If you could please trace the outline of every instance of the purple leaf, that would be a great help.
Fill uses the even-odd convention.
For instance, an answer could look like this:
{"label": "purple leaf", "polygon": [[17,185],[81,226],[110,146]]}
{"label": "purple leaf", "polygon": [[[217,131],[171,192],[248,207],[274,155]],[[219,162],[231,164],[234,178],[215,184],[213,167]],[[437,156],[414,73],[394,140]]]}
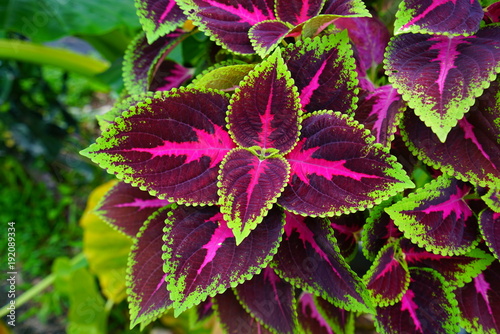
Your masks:
{"label": "purple leaf", "polygon": [[355,64],[352,50],[349,44],[347,32],[337,34],[313,39],[306,39],[290,45],[283,51],[283,58],[291,73],[295,83],[299,91],[301,103],[305,111],[310,112],[324,109],[349,113],[356,107],[358,88],[358,82],[355,70]]}
{"label": "purple leaf", "polygon": [[476,246],[479,241],[479,233],[475,214],[463,198],[471,191],[470,185],[444,175],[431,182],[385,210],[408,239],[431,252],[444,255],[455,255],[464,254]]}
{"label": "purple leaf", "polygon": [[162,249],[163,245],[163,229],[170,210],[166,208],[157,210],[140,230],[132,247],[128,262],[127,285],[127,291],[130,310],[131,325],[132,327],[139,323],[143,327],[160,317],[172,304],[166,281],[167,274],[163,271]]}
{"label": "purple leaf", "polygon": [[265,61],[255,67],[242,82],[231,99],[228,115],[228,121],[229,131],[236,142],[240,145],[247,148],[257,146],[263,149],[275,149],[282,153],[290,151],[297,141],[301,111],[301,107],[297,92],[289,73],[280,56],[279,50]]}
{"label": "purple leaf", "polygon": [[358,240],[357,236],[363,227],[365,220],[363,215],[360,211],[352,214],[331,217],[327,218],[334,232],[335,239],[337,240],[341,254],[348,262],[355,258],[358,248]]}
{"label": "purple leaf", "polygon": [[287,35],[292,29],[287,23],[277,20],[266,20],[258,23],[252,26],[252,27],[249,31],[249,35],[251,43],[256,53],[260,55],[263,58],[269,54]]}
{"label": "purple leaf", "polygon": [[171,89],[180,87],[183,83],[192,78],[193,73],[194,73],[193,69],[189,69],[173,61],[169,60],[165,60],[161,62],[155,73],[150,85],[149,89],[152,91],[167,91]]}
{"label": "purple leaf", "polygon": [[482,273],[475,277],[473,281],[458,289],[455,292],[456,297],[461,314],[461,325],[468,331],[472,333],[496,333],[500,332],[500,263],[496,260],[491,266]]}
{"label": "purple leaf", "polygon": [[406,104],[396,90],[390,85],[386,85],[378,88],[364,99],[355,112],[354,118],[371,131],[377,142],[389,147],[393,139],[400,121],[406,108]]}
{"label": "purple leaf", "polygon": [[245,149],[237,148],[228,153],[221,166],[220,174],[219,189],[221,211],[236,239],[236,244],[239,245],[262,220],[275,202],[282,191],[288,179],[290,166],[283,157],[273,157],[261,159]]}
{"label": "purple leaf", "polygon": [[295,333],[295,329],[297,321],[296,303],[293,286],[279,278],[271,268],[265,268],[260,274],[256,275],[250,280],[243,283],[237,286],[234,291],[235,291],[240,302],[248,312],[262,324],[277,333]]}
{"label": "purple leaf", "polygon": [[481,196],[481,198],[487,205],[490,209],[497,213],[500,213],[500,188],[492,188],[488,190],[487,191],[487,192]]}
{"label": "purple leaf", "polygon": [[196,306],[196,317],[197,315],[196,321],[198,322],[202,322],[207,319],[211,317],[214,312],[213,305],[213,301],[210,297]]}
{"label": "purple leaf", "polygon": [[484,13],[484,21],[489,24],[491,23],[500,22],[500,2],[496,2],[483,9]]}
{"label": "purple leaf", "polygon": [[500,108],[496,101],[500,99],[499,82],[495,81],[477,100],[471,110],[448,135],[448,139],[444,144],[416,117],[410,112],[406,113],[401,125],[403,138],[409,146],[410,150],[422,160],[433,167],[462,180],[471,182],[483,186],[497,187],[500,182],[500,147],[496,139],[500,136],[500,123],[498,119]]}
{"label": "purple leaf", "polygon": [[298,307],[298,315],[299,323],[304,333],[309,334],[334,334],[330,326],[330,325],[319,311],[314,302],[314,296],[309,293],[303,293],[299,300]]}
{"label": "purple leaf", "polygon": [[488,208],[482,211],[479,218],[479,224],[482,235],[492,253],[494,254],[497,259],[500,259],[500,213],[495,212]]}
{"label": "purple leaf", "polygon": [[148,192],[144,191],[123,182],[117,182],[106,194],[96,209],[96,212],[100,217],[119,231],[133,238],[136,236],[142,226],[149,216],[159,209],[170,204],[168,201],[159,199],[150,195]]}
{"label": "purple leaf", "polygon": [[261,268],[266,267],[276,251],[283,232],[283,220],[282,213],[278,208],[272,209],[264,219],[241,244],[237,246],[233,234],[216,206],[204,207],[186,207],[180,206],[172,210],[172,214],[166,222],[164,254],[163,258],[165,262],[164,270],[168,275],[168,287],[176,316],[191,307],[200,303],[210,296],[212,297],[227,290],[228,288],[242,283],[261,271]]}
{"label": "purple leaf", "polygon": [[411,281],[409,287],[399,303],[391,306],[377,308],[377,312],[376,323],[378,331],[382,333],[427,333],[440,334],[457,333],[460,329],[458,325],[457,309],[451,289],[440,275],[436,272],[430,269],[424,269],[416,268],[410,269]]}
{"label": "purple leaf", "polygon": [[370,16],[370,14],[366,8],[364,2],[360,0],[326,0],[321,13],[324,14],[342,15],[355,16]]}
{"label": "purple leaf", "polygon": [[[330,303],[326,300],[320,297],[315,297],[314,299],[317,310],[330,326],[334,333],[339,334],[344,333],[342,334],[354,333],[355,326],[355,322],[354,318],[355,314],[354,312],[347,311],[342,308],[337,307]],[[312,332],[314,334],[317,332]]]}
{"label": "purple leaf", "polygon": [[274,333],[268,330],[243,308],[232,290],[228,289],[227,291],[214,297],[215,308],[220,320],[221,326],[224,329],[225,333],[232,334],[272,334]]}
{"label": "purple leaf", "polygon": [[249,40],[248,33],[251,27],[256,24],[263,21],[276,19],[273,12],[273,0],[229,0],[225,1],[219,0],[177,0],[178,4],[195,24],[206,34],[212,37],[217,43],[230,50],[236,53],[243,54],[252,54],[254,51]]}
{"label": "purple leaf", "polygon": [[325,0],[319,0],[321,1],[313,0],[275,0],[275,8],[277,15],[278,19],[282,21],[287,22],[293,25],[297,25],[317,15],[318,15],[324,4]]}
{"label": "purple leaf", "polygon": [[400,3],[400,9],[396,15],[396,20],[394,29],[396,34],[411,32],[414,33],[422,33],[452,35],[469,35],[473,34],[479,29],[480,23],[483,17],[483,11],[478,0],[406,0]]}
{"label": "purple leaf", "polygon": [[180,8],[177,5],[175,0],[135,0],[135,4],[141,25],[146,33],[149,43],[152,43],[160,37],[173,31],[181,23],[186,19]]}
{"label": "purple leaf", "polygon": [[354,273],[341,255],[329,223],[325,219],[299,216],[286,212],[285,236],[272,262],[272,266],[280,277],[300,288],[326,299],[335,305],[353,311],[367,311],[371,307],[367,292],[358,276]]}
{"label": "purple leaf", "polygon": [[226,154],[235,146],[225,128],[225,113],[228,103],[228,97],[222,93],[209,90],[203,91],[192,89],[180,89],[167,92],[158,92],[154,98],[149,98],[133,107],[107,129],[97,141],[82,153],[125,181],[141,188],[160,198],[165,198],[172,202],[180,202],[212,204],[217,202],[217,177],[220,163]]}
{"label": "purple leaf", "polygon": [[480,96],[500,70],[500,26],[489,26],[481,29],[476,35],[467,37],[461,36],[456,37],[418,34],[406,34],[397,36],[392,39],[388,47],[385,69],[390,81],[424,123],[429,126],[443,143],[449,132],[472,106],[476,97]]}
{"label": "purple leaf", "polygon": [[302,129],[299,141],[293,150],[286,157],[291,166],[291,177],[289,182],[278,202],[288,210],[305,215],[330,215],[354,212],[377,204],[398,192],[413,185],[393,156],[389,155],[386,150],[377,145],[370,145],[374,138],[367,134],[363,127],[347,115],[339,113],[315,113],[302,121]]}

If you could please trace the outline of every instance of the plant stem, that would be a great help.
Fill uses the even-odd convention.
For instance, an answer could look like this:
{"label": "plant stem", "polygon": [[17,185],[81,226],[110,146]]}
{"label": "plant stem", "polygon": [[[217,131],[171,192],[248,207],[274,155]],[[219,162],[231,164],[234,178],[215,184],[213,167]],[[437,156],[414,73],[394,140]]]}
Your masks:
{"label": "plant stem", "polygon": [[84,55],[60,48],[55,48],[33,43],[17,40],[0,39],[0,59],[10,59],[23,61],[43,65],[51,65],[56,66],[68,71],[78,73],[87,76],[94,76],[105,71],[109,67],[109,63]]}

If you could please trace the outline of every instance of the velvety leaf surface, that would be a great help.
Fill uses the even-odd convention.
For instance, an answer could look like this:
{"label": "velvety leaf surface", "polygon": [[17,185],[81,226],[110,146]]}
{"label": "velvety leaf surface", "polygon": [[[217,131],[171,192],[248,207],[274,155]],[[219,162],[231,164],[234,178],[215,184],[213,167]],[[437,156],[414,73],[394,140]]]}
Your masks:
{"label": "velvety leaf surface", "polygon": [[500,259],[500,213],[495,212],[490,209],[486,209],[481,212],[479,219],[480,230],[485,241],[491,251],[496,257],[498,259]]}
{"label": "velvety leaf surface", "polygon": [[302,328],[303,332],[309,334],[334,334],[330,326],[330,325],[319,311],[314,302],[314,296],[309,293],[302,293],[301,297],[300,297],[297,309],[298,311],[298,317],[299,323]]}
{"label": "velvety leaf surface", "polygon": [[326,300],[320,297],[315,297],[314,299],[316,307],[320,314],[326,321],[328,323],[335,334],[345,334],[354,333],[355,327],[355,312],[346,311],[342,308],[337,307],[330,303]]}
{"label": "velvety leaf surface", "polygon": [[229,131],[235,142],[244,147],[258,146],[264,149],[275,148],[281,153],[289,152],[295,144],[298,137],[301,108],[296,88],[293,84],[290,74],[283,62],[278,50],[265,61],[257,65],[240,84],[240,88],[232,96],[228,113],[228,121]]}
{"label": "velvety leaf surface", "polygon": [[483,17],[483,11],[480,3],[476,0],[441,0],[437,1],[427,0],[422,1],[416,0],[405,0],[400,3],[399,10],[396,15],[396,20],[394,24],[395,34],[406,33],[410,32],[415,33],[441,34],[448,35],[470,35],[475,33],[479,28],[480,23]]}
{"label": "velvety leaf surface", "polygon": [[254,64],[241,64],[224,63],[208,69],[196,77],[188,87],[201,88],[217,89],[228,92],[233,92],[237,87],[238,89],[240,83],[244,78],[255,66]]}
{"label": "velvety leaf surface", "polygon": [[305,111],[310,112],[324,109],[349,113],[356,107],[358,88],[358,82],[355,70],[355,64],[352,51],[346,31],[335,35],[325,36],[321,38],[307,39],[289,45],[283,52],[283,58],[299,91],[301,103]]}
{"label": "velvety leaf surface", "polygon": [[231,334],[272,334],[272,332],[268,330],[247,312],[239,302],[236,296],[232,290],[228,289],[226,292],[217,295],[213,298],[216,310],[222,327],[226,333]]}
{"label": "velvety leaf surface", "polygon": [[286,157],[291,166],[291,176],[288,184],[278,202],[288,210],[305,215],[336,215],[353,212],[375,205],[386,199],[405,188],[412,187],[412,183],[394,158],[378,145],[372,145],[373,139],[361,125],[347,115],[339,113],[315,113],[302,121],[302,129],[299,141],[295,147]]}
{"label": "velvety leaf surface", "polygon": [[155,320],[165,312],[172,304],[170,294],[167,290],[167,284],[166,280],[167,276],[163,270],[162,250],[163,244],[163,229],[170,210],[166,208],[158,210],[141,228],[132,247],[128,262],[127,285],[127,291],[130,310],[131,326],[141,323],[142,328],[143,327]]}
{"label": "velvety leaf surface", "polygon": [[373,303],[378,306],[389,306],[401,301],[408,288],[410,281],[410,276],[407,263],[401,250],[397,242],[387,245],[381,250],[368,271],[363,278],[366,283],[367,288],[371,294]]}
{"label": "velvety leaf surface", "polygon": [[483,333],[496,333],[500,332],[500,263],[496,260],[487,270],[475,277],[473,281],[458,289],[455,292],[456,297],[461,314],[461,324],[468,332],[476,334]]}
{"label": "velvety leaf surface", "polygon": [[206,207],[188,207],[181,206],[172,210],[172,214],[166,222],[164,242],[164,253],[163,257],[165,261],[164,272],[168,274],[168,289],[171,293],[174,310],[176,315],[191,307],[200,303],[208,297],[212,297],[248,280],[254,275],[260,273],[261,269],[267,265],[277,250],[283,231],[283,220],[282,213],[278,208],[272,209],[260,224],[253,230],[251,234],[237,246],[233,234],[216,206]]}
{"label": "velvety leaf surface", "polygon": [[183,31],[179,29],[172,32],[162,37],[157,39],[150,45],[144,33],[140,33],[129,45],[124,56],[123,75],[125,87],[130,94],[139,94],[144,93],[150,90],[150,86],[158,66],[165,54],[169,53],[171,50],[185,38],[187,34]]}
{"label": "velvety leaf surface", "polygon": [[390,306],[377,308],[376,325],[380,333],[426,333],[441,334],[458,333],[459,331],[456,302],[450,288],[445,282],[442,276],[433,270],[416,268],[410,270],[411,280],[409,287],[400,302]]}
{"label": "velvety leaf surface", "polygon": [[346,15],[352,16],[354,17],[358,16],[362,17],[366,16],[368,17],[371,15],[365,6],[364,2],[361,0],[326,0],[321,13],[323,14]]}
{"label": "velvety leaf surface", "polygon": [[226,1],[218,0],[177,0],[178,4],[195,24],[201,30],[222,46],[234,52],[242,54],[252,54],[254,52],[249,39],[248,32],[253,25],[266,20],[272,20],[276,19],[273,10],[273,1],[269,0],[230,0]]}
{"label": "velvety leaf surface", "polygon": [[256,275],[250,280],[238,285],[234,290],[240,302],[247,311],[262,324],[266,327],[277,333],[295,333],[295,328],[297,324],[297,318],[296,303],[293,286],[278,277],[274,272],[274,270],[268,267],[263,270],[260,274]]}
{"label": "velvety leaf surface", "polygon": [[150,215],[159,209],[170,204],[168,201],[159,199],[152,196],[147,192],[123,182],[118,182],[108,191],[96,209],[96,213],[116,229],[130,237],[134,238],[138,232]]}
{"label": "velvety leaf surface", "polygon": [[235,146],[225,129],[225,112],[229,99],[221,93],[214,91],[202,91],[191,89],[180,89],[167,92],[158,92],[154,98],[148,99],[127,111],[97,139],[96,143],[82,152],[111,173],[115,173],[119,178],[158,197],[167,199],[172,202],[209,203],[217,203],[217,177],[220,163],[226,154]]}
{"label": "velvety leaf surface", "polygon": [[280,277],[294,285],[324,298],[336,305],[352,311],[368,311],[370,307],[368,295],[359,277],[354,273],[341,255],[331,228],[326,219],[299,216],[286,212],[285,236],[272,262],[272,266]]}
{"label": "velvety leaf surface", "polygon": [[287,22],[293,25],[297,25],[319,14],[326,0],[308,0],[304,1],[300,0],[275,0],[275,10],[277,14],[278,19],[282,21]]}
{"label": "velvety leaf surface", "polygon": [[228,152],[221,166],[219,180],[219,204],[225,220],[235,237],[237,245],[250,234],[266,215],[284,188],[289,176],[289,164],[281,157],[274,157],[263,159],[244,149],[238,148]]}
{"label": "velvety leaf surface", "polygon": [[500,182],[500,145],[498,145],[498,139],[500,135],[500,92],[498,79],[478,99],[465,118],[461,119],[448,135],[448,139],[444,144],[411,112],[406,112],[402,122],[402,135],[413,154],[431,166],[457,178],[483,186],[497,187]]}
{"label": "velvety leaf surface", "polygon": [[266,20],[258,23],[251,27],[249,31],[249,35],[251,43],[256,53],[263,58],[269,54],[286,36],[291,30],[291,27],[286,23],[282,21],[276,20]]}
{"label": "velvety leaf surface", "polygon": [[183,83],[192,78],[194,70],[185,67],[171,60],[165,59],[157,67],[153,76],[150,83],[149,90],[154,91],[167,91],[171,89],[180,87]]}
{"label": "velvety leaf surface", "polygon": [[325,218],[330,222],[330,225],[334,232],[334,236],[337,241],[341,254],[348,262],[354,258],[358,249],[358,234],[363,227],[365,220],[363,213],[359,212],[351,214]]}
{"label": "velvety leaf surface", "polygon": [[475,35],[467,37],[461,36],[456,37],[420,34],[405,34],[394,37],[389,44],[386,55],[385,68],[390,81],[424,123],[429,126],[443,143],[448,134],[474,103],[476,97],[480,96],[484,90],[500,71],[500,26],[488,26],[479,30]]}
{"label": "velvety leaf surface", "polygon": [[467,204],[464,198],[472,190],[470,185],[444,175],[431,182],[385,210],[408,239],[431,252],[443,255],[457,255],[466,253],[477,245],[479,237],[477,219],[473,211]]}
{"label": "velvety leaf surface", "polygon": [[158,38],[171,32],[182,22],[186,19],[186,18],[182,11],[177,5],[175,0],[135,0],[135,4],[141,25],[146,33],[149,44],[152,43]]}

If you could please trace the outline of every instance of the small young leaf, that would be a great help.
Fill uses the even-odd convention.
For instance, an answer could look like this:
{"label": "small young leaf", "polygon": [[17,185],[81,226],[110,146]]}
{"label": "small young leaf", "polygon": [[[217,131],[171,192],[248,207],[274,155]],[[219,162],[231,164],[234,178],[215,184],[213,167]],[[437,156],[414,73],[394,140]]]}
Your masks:
{"label": "small young leaf", "polygon": [[175,30],[178,25],[186,19],[180,8],[177,5],[175,0],[135,0],[135,4],[141,25],[146,33],[149,44],[151,44],[159,38]]}
{"label": "small young leaf", "polygon": [[251,43],[256,53],[263,58],[273,51],[292,29],[290,25],[285,22],[277,20],[266,20],[253,25],[249,31],[249,35]]}

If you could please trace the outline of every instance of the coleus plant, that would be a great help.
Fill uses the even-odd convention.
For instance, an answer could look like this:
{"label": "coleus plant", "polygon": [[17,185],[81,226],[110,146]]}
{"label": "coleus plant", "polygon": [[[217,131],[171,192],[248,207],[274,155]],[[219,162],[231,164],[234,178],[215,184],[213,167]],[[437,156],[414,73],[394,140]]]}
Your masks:
{"label": "coleus plant", "polygon": [[[133,41],[124,59],[125,95],[109,113],[100,117],[102,135],[82,153],[122,181],[110,190],[96,209],[103,219],[135,241],[129,254],[127,283],[132,325],[146,326],[172,308],[176,315],[195,308],[198,322],[215,315],[227,333],[354,333],[356,316],[371,313],[379,333],[457,333],[461,327],[473,333],[500,332],[499,236],[495,229],[500,219],[500,54],[499,4],[471,0],[437,1],[401,1],[393,21],[387,10],[393,2],[327,1],[136,0],[144,32]],[[187,50],[201,31],[214,41],[204,41],[210,50],[205,60],[189,64],[167,58],[180,48]],[[362,257],[372,262],[363,268]]]}

